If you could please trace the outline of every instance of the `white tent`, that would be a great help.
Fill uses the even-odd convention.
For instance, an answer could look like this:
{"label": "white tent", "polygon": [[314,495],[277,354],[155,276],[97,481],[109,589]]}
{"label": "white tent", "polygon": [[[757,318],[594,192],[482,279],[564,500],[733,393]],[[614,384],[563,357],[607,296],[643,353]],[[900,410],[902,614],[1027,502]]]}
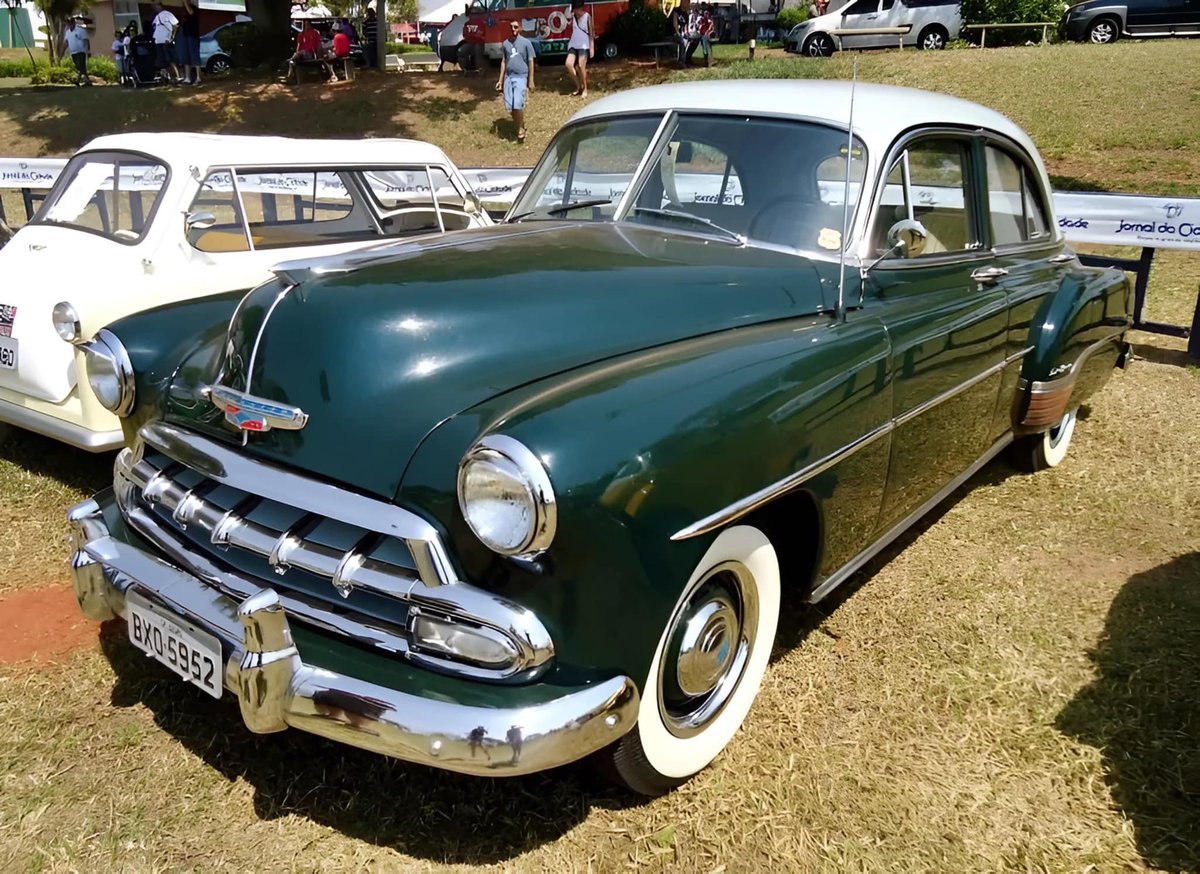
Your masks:
{"label": "white tent", "polygon": [[297,10],[293,10],[291,17],[293,20],[316,19],[328,19],[334,17],[330,10],[323,5],[320,4]]}

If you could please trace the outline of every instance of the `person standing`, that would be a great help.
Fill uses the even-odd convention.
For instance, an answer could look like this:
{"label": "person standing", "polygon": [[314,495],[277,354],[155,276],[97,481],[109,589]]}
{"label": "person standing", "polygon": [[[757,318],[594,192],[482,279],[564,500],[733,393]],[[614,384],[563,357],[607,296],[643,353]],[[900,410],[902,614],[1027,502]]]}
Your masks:
{"label": "person standing", "polygon": [[532,43],[522,35],[520,21],[510,21],[510,37],[502,43],[502,50],[500,76],[495,89],[502,92],[505,107],[511,114],[517,129],[517,141],[523,143],[526,137],[525,114],[528,93],[535,90],[535,53]]}
{"label": "person standing", "polygon": [[180,78],[174,47],[174,42],[179,22],[177,17],[160,3],[154,3],[155,13],[151,25],[155,51],[156,63],[160,70],[164,71],[169,81],[178,82]]}
{"label": "person standing", "polygon": [[584,0],[572,0],[572,31],[568,46],[566,61],[566,68],[576,86],[572,96],[587,96],[587,70],[588,60],[594,56],[595,46],[591,17],[584,7]]}
{"label": "person standing", "polygon": [[75,83],[77,87],[81,85],[92,86],[87,70],[87,59],[90,48],[90,41],[85,29],[78,22],[73,16],[67,23],[67,27],[64,34],[68,51],[77,71]]}
{"label": "person standing", "polygon": [[671,24],[678,46],[678,62],[681,68],[686,64],[686,54],[689,47],[689,42],[687,38],[687,32],[689,20],[690,0],[680,0],[680,2],[671,13]]}
{"label": "person standing", "polygon": [[201,70],[199,45],[200,39],[198,9],[189,0],[185,0],[184,12],[176,43],[178,58],[183,70],[184,85],[199,85]]}

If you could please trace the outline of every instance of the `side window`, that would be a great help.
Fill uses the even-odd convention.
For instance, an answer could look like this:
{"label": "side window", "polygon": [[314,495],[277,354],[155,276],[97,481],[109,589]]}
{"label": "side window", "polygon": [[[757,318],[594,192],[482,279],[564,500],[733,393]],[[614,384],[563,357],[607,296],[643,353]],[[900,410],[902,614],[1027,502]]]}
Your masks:
{"label": "side window", "polygon": [[[463,229],[471,225],[471,211],[477,211],[476,205],[468,201],[442,168],[430,167],[429,174],[424,166],[417,168],[404,168],[364,171],[360,177],[380,210],[383,230],[387,236],[406,236],[440,231],[437,212],[441,212],[442,223],[447,231]],[[432,192],[436,192],[437,206],[436,211]]]}
{"label": "side window", "polygon": [[893,8],[895,4],[895,0],[883,0],[881,7],[881,11],[889,11]]}
{"label": "side window", "polygon": [[856,0],[842,10],[842,15],[857,15],[875,13],[878,9],[878,0]]}
{"label": "side window", "polygon": [[909,257],[967,250],[977,246],[977,237],[971,227],[967,185],[968,152],[966,141],[950,138],[919,141],[910,146],[893,165],[888,174],[880,207],[873,230],[874,245],[879,255],[886,251],[888,230],[898,221],[909,218],[919,221],[926,229],[925,245],[920,252],[910,252]]}
{"label": "side window", "polygon": [[237,187],[255,250],[264,249],[327,244],[361,239],[374,233],[368,217],[358,210],[338,172],[287,170],[283,171],[239,171],[236,175]]}
{"label": "side window", "polygon": [[1047,218],[1040,192],[1028,167],[1007,152],[989,144],[986,150],[987,176],[990,221],[993,244],[999,246],[1017,244],[1049,238]]}
{"label": "side window", "polygon": [[205,220],[206,227],[193,227],[187,230],[187,238],[190,245],[202,252],[217,253],[248,251],[249,247],[242,220],[240,208],[233,188],[231,171],[221,170],[210,173],[205,179],[188,209],[188,215],[199,220],[206,212],[213,221],[212,225]]}

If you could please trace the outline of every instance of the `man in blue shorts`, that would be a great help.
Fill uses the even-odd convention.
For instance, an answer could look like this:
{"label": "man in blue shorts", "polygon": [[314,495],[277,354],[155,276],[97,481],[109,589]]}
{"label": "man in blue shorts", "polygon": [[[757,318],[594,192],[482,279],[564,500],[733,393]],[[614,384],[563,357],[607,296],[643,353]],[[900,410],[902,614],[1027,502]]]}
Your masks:
{"label": "man in blue shorts", "polygon": [[526,131],[524,117],[527,93],[534,90],[535,51],[531,42],[521,34],[521,24],[515,20],[510,23],[511,36],[502,43],[502,52],[500,77],[495,87],[497,91],[502,91],[505,107],[511,114],[517,129],[517,142],[524,142]]}

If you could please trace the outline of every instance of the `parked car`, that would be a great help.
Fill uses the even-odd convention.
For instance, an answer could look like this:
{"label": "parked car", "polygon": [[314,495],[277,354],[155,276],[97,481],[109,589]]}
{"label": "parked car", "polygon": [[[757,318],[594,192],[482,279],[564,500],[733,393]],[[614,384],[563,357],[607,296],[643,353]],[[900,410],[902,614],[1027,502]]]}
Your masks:
{"label": "parked car", "polygon": [[215,74],[228,72],[234,64],[233,58],[237,52],[237,48],[252,33],[253,25],[249,16],[238,16],[236,20],[219,26],[208,33],[200,36],[200,62],[207,72]]}
{"label": "parked car", "polygon": [[0,420],[93,451],[112,450],[124,444],[119,419],[79,386],[94,378],[97,361],[82,347],[65,346],[60,338],[90,340],[103,325],[130,313],[197,296],[247,290],[271,276],[272,265],[303,255],[329,254],[398,238],[492,224],[467,183],[441,150],[424,142],[392,139],[344,141],[154,133],[107,136],[92,141],[70,160],[34,218],[0,251],[0,314]]}
{"label": "parked car", "polygon": [[[963,25],[960,0],[852,0],[836,10],[812,18],[793,27],[785,39],[785,50],[817,57],[827,57],[837,50],[881,47],[912,46],[930,50],[943,49],[948,42],[959,37]],[[907,27],[905,34],[836,34],[843,30],[888,28]]]}
{"label": "parked car", "polygon": [[582,108],[552,140],[503,225],[396,248],[288,263],[253,293],[187,302],[122,319],[82,346],[110,364],[92,382],[133,443],[116,461],[113,488],[72,509],[74,587],[87,617],[125,617],[132,643],[211,696],[236,700],[249,730],[268,733],[292,727],[407,760],[468,774],[501,776],[540,771],[592,754],[635,793],[663,794],[710,764],[743,724],[768,667],[782,597],[819,601],[1007,446],[1037,466],[1060,464],[1072,439],[1077,412],[1124,358],[1132,292],[1122,272],[1082,267],[1060,238],[1043,163],[1028,136],[1000,113],[948,96],[879,85],[765,80],[673,84],[620,92]]}
{"label": "parked car", "polygon": [[1200,4],[1193,2],[1169,2],[1165,0],[1127,0],[1119,3],[1085,0],[1067,8],[1060,22],[1060,31],[1066,39],[1103,44],[1115,42],[1119,37],[1200,36]]}

